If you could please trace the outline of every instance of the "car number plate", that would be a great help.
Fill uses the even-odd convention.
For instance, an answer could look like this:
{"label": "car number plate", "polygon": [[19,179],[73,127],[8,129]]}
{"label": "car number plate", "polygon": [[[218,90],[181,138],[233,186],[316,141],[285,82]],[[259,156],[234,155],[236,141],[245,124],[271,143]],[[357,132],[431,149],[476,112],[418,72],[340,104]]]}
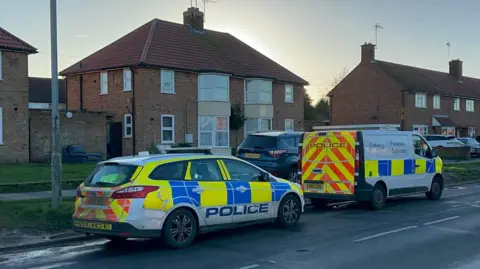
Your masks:
{"label": "car number plate", "polygon": [[77,221],[73,221],[73,223],[74,227],[85,228],[100,230],[112,230],[112,225],[110,224],[95,223],[89,222]]}
{"label": "car number plate", "polygon": [[87,197],[84,203],[88,205],[103,206],[105,206],[107,203],[107,198],[99,197]]}
{"label": "car number plate", "polygon": [[258,159],[260,156],[260,154],[250,153],[246,153],[245,156],[247,158]]}
{"label": "car number plate", "polygon": [[305,183],[305,190],[310,191],[323,191],[324,189],[324,184],[323,182],[321,183]]}

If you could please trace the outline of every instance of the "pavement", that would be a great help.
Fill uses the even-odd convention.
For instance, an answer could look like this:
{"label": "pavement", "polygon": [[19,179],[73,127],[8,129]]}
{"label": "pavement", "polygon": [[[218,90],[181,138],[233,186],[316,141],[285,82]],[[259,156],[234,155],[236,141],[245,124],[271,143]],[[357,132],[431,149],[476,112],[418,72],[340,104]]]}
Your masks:
{"label": "pavement", "polygon": [[193,247],[182,250],[167,250],[157,241],[150,240],[138,241],[132,240],[118,246],[105,240],[95,240],[81,243],[75,242],[54,246],[25,250],[18,250],[0,253],[0,268],[24,269],[77,268],[128,268],[253,269],[320,269],[324,268],[349,269],[403,268],[416,269],[463,269],[480,269],[480,184],[473,184],[468,186],[447,188],[442,199],[438,201],[427,201],[424,196],[415,196],[389,201],[386,208],[380,211],[371,211],[355,204],[346,205],[326,210],[307,209],[298,226],[288,230],[280,229],[267,224],[209,234],[200,236]]}

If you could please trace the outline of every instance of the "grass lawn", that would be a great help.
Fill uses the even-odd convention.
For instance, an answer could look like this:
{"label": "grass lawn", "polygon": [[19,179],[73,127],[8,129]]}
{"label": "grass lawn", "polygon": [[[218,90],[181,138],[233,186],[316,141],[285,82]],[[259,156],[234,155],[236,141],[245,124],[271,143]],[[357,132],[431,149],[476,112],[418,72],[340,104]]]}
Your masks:
{"label": "grass lawn", "polygon": [[57,231],[71,228],[71,218],[74,212],[74,198],[64,198],[62,206],[59,210],[55,211],[51,208],[49,199],[41,199],[4,202],[0,200],[0,229],[5,228],[9,229],[18,228],[29,228],[46,231]]}
{"label": "grass lawn", "polygon": [[[51,181],[51,169],[49,164],[0,164],[0,184],[17,183],[42,182],[47,182]],[[63,180],[82,180],[86,178],[95,167],[96,163],[88,163],[86,164],[63,164]]]}
{"label": "grass lawn", "polygon": [[480,180],[480,162],[475,163],[463,163],[465,164],[460,163],[458,164],[454,163],[444,164],[444,177],[446,183],[454,183],[465,182],[469,181]]}

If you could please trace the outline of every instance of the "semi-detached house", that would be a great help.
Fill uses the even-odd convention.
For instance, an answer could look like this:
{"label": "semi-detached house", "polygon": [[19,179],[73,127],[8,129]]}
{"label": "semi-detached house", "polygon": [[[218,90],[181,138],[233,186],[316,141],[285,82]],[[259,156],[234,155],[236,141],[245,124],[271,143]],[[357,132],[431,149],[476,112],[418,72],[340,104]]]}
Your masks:
{"label": "semi-detached house", "polygon": [[[196,8],[190,8],[183,13],[184,23],[180,24],[154,19],[61,72],[66,81],[67,109],[74,109],[109,112],[109,155],[124,155],[148,149],[153,145],[171,145],[185,142],[200,146],[210,146],[221,152],[229,152],[241,142],[246,134],[259,130],[302,130],[304,114],[304,86],[309,83],[229,34],[205,29],[203,14]],[[232,107],[239,107],[246,120],[244,127],[238,131],[230,131],[229,124]]]}
{"label": "semi-detached house", "polygon": [[368,43],[361,46],[361,61],[328,95],[330,99],[331,107],[330,120],[332,125],[367,124],[399,124],[402,130],[412,130],[424,134],[444,134],[462,136],[476,137],[480,126],[480,111],[479,107],[480,95],[480,79],[464,76],[463,73],[462,60],[451,60],[448,65],[448,72],[442,72],[388,62],[375,59],[375,45]]}

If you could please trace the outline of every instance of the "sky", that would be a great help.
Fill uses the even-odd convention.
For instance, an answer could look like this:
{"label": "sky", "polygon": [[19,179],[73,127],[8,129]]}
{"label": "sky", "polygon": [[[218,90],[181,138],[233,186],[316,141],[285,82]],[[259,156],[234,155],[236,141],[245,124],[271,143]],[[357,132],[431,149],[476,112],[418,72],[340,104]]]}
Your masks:
{"label": "sky", "polygon": [[[369,42],[375,43],[375,24],[379,23],[383,28],[378,30],[377,59],[448,72],[448,60],[460,58],[463,62],[463,71],[466,76],[480,77],[480,37],[479,18],[480,1],[474,0],[212,0],[216,3],[206,3],[205,28],[230,33],[311,83],[306,89],[315,101],[321,98],[331,89],[333,79],[345,70],[352,70],[360,62],[360,45]],[[154,18],[181,23],[183,22],[182,12],[190,6],[190,0],[57,0],[58,42],[58,65],[60,71],[112,42]],[[50,0],[0,0],[0,26],[37,48],[39,52],[29,58],[29,76],[49,77],[51,73],[50,48]],[[199,8],[203,11],[203,0],[197,0]],[[447,41],[451,44],[450,56],[446,45]]]}

